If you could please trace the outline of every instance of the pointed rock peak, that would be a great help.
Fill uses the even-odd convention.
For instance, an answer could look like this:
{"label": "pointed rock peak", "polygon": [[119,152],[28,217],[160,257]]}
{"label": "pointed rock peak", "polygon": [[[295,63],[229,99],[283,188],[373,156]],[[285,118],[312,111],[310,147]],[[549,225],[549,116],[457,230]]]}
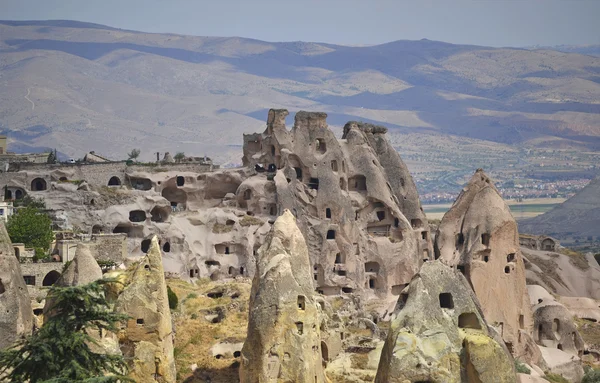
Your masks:
{"label": "pointed rock peak", "polygon": [[4,224],[0,223],[0,336],[0,349],[10,346],[16,340],[21,336],[30,334],[33,323],[33,316],[30,298],[23,277],[18,259],[16,258],[12,244]]}
{"label": "pointed rock peak", "polygon": [[77,246],[76,253],[74,259],[64,272],[57,284],[60,286],[71,286],[87,284],[102,278],[102,271],[91,251],[88,245],[81,243]]}
{"label": "pointed rock peak", "polygon": [[152,270],[160,270],[161,274],[163,272],[161,248],[158,242],[157,236],[152,236],[151,243],[149,249],[143,261],[144,267],[147,265]]}

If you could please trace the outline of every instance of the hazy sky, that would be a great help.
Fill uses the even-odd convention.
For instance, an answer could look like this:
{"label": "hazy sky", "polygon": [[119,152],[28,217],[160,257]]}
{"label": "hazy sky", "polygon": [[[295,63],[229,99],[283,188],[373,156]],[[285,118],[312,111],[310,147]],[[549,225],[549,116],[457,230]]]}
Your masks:
{"label": "hazy sky", "polygon": [[600,44],[600,0],[363,0],[184,0],[0,0],[0,20],[65,19],[94,22],[121,28],[151,32],[163,32],[207,36],[239,36],[271,41],[314,41],[347,44],[375,44],[401,39],[418,39],[425,38],[450,42],[497,46],[516,46],[572,44]]}

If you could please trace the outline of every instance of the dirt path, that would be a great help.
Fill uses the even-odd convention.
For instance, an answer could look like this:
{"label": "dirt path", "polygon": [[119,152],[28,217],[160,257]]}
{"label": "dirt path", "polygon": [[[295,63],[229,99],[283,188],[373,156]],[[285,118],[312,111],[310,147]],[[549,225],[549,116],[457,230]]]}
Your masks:
{"label": "dirt path", "polygon": [[35,106],[34,102],[30,99],[29,98],[28,96],[30,95],[30,88],[28,88],[27,91],[27,95],[24,96],[24,98],[28,100],[32,105],[32,110],[34,110]]}

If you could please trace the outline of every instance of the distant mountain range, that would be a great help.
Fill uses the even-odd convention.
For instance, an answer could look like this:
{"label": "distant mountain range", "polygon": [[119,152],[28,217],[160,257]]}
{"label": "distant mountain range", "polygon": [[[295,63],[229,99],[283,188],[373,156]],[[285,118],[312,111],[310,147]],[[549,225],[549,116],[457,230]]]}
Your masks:
{"label": "distant mountain range", "polygon": [[397,41],[374,46],[353,47],[311,42],[286,42],[274,43],[236,37],[204,37],[144,33],[73,21],[0,21],[0,130],[9,134],[12,147],[54,147],[77,158],[90,150],[121,159],[130,148],[141,147],[143,158],[150,160],[156,151],[184,151],[188,154],[213,156],[218,162],[238,162],[243,133],[263,131],[268,107],[328,112],[328,124],[339,127],[349,120],[360,120],[386,125],[391,133],[428,132],[441,138],[452,135],[520,145],[589,148],[600,148],[600,58],[587,54],[567,53],[546,49],[493,48],[431,41]]}

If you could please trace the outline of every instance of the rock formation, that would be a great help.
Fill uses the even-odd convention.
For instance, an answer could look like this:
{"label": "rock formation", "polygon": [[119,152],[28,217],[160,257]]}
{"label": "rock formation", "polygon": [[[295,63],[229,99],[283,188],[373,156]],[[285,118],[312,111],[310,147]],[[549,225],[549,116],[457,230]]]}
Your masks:
{"label": "rock formation", "polygon": [[14,252],[10,238],[3,223],[0,223],[0,349],[7,347],[13,344],[19,337],[31,334],[33,327],[33,313],[29,294],[22,275],[19,262]]}
{"label": "rock formation", "polygon": [[387,128],[352,122],[345,126],[343,140],[338,140],[327,126],[325,113],[297,112],[292,130],[288,131],[285,126],[286,110],[270,110],[265,133],[244,136],[244,165],[256,167],[257,175],[242,182],[237,192],[239,205],[253,211],[289,209],[298,219],[298,226],[307,240],[317,291],[326,296],[353,293],[372,303],[373,315],[385,318],[390,315],[398,295],[418,270],[423,261],[430,258],[432,248],[427,221],[422,211],[414,183],[404,164],[385,136]]}
{"label": "rock formation", "polygon": [[525,270],[519,244],[517,225],[508,207],[486,174],[480,168],[474,175],[460,194],[450,210],[445,214],[439,226],[435,242],[436,257],[446,264],[456,268],[464,274],[471,285],[480,302],[487,322],[496,328],[513,355],[529,362],[536,363],[539,359],[539,352],[531,338],[533,322],[526,285]]}
{"label": "rock formation", "polygon": [[313,296],[312,276],[306,243],[302,234],[296,225],[295,219],[289,211],[284,211],[283,215],[276,220],[267,242],[258,252],[257,267],[252,286],[248,331],[248,335],[243,347],[240,374],[240,383],[273,382],[321,383],[325,381],[321,360],[322,356],[319,332],[319,322],[318,307]]}
{"label": "rock formation", "polygon": [[160,248],[156,235],[152,240],[147,254],[139,263],[133,273],[130,283],[119,296],[116,305],[116,310],[131,317],[120,337],[121,349],[126,360],[130,362],[130,377],[139,383],[148,383],[157,382],[174,383],[176,379],[176,374],[173,351],[173,334],[171,314],[169,306],[165,279]]}
{"label": "rock formation", "polygon": [[585,346],[573,320],[573,314],[542,287],[537,285],[528,286],[529,295],[533,309],[534,319],[534,339],[539,345],[545,363],[552,372],[561,374],[573,382],[580,381],[583,375],[583,367],[580,359],[583,354]]}
{"label": "rock formation", "polygon": [[476,298],[464,277],[457,271],[437,261],[424,263],[421,269],[401,295],[400,299],[403,306],[392,323],[387,339],[383,348],[375,383],[427,382],[467,382],[472,383],[483,382],[514,382],[516,378],[512,360],[506,349],[493,338],[484,319]]}
{"label": "rock formation", "polygon": [[[54,285],[59,287],[76,286],[93,282],[102,278],[102,271],[96,260],[92,255],[88,245],[80,243],[77,247],[74,259],[66,268]],[[44,322],[46,321],[51,313],[54,303],[52,299],[46,299],[44,310]]]}

